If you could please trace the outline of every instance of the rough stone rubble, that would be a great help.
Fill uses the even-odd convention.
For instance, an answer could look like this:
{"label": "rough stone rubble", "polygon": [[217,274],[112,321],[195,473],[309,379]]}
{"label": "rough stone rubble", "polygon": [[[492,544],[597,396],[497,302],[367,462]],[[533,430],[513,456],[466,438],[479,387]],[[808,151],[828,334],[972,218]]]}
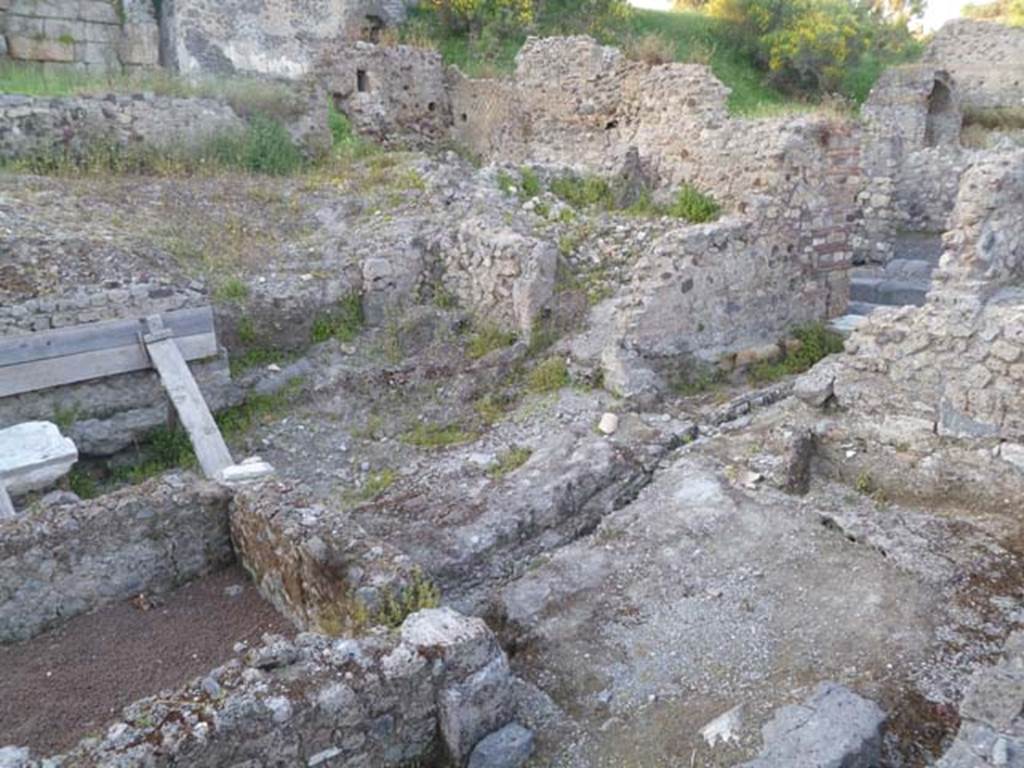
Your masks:
{"label": "rough stone rubble", "polygon": [[[194,368],[214,407],[281,392],[300,376],[300,400],[243,439],[282,470],[282,478],[240,491],[212,486],[177,472],[85,502],[65,493],[20,499],[17,519],[0,522],[0,639],[26,640],[80,613],[148,591],[165,591],[238,558],[269,601],[301,631],[294,641],[275,636],[178,690],[133,703],[103,735],[46,760],[14,745],[0,751],[0,765],[226,765],[273,759],[285,764],[366,766],[451,763],[471,766],[673,764],[732,766],[1016,765],[1021,755],[1019,503],[1024,483],[1024,152],[961,147],[964,109],[1009,103],[1017,34],[964,21],[936,36],[924,63],[887,72],[864,107],[862,126],[819,117],[746,122],[728,116],[725,89],[702,65],[643,66],[588,38],[529,40],[510,80],[481,82],[444,68],[438,54],[356,40],[400,19],[403,4],[339,5],[325,22],[270,1],[270,17],[234,6],[175,0],[164,28],[182,71],[246,71],[316,78],[309,101],[328,96],[368,136],[429,146],[453,137],[493,163],[477,171],[454,156],[405,156],[382,188],[281,181],[275,188],[209,189],[203,180],[130,182],[136,225],[180,205],[197,233],[206,200],[217,199],[218,214],[291,226],[288,243],[259,241],[256,269],[232,265],[250,300],[229,302],[178,262],[156,234],[125,240],[81,201],[131,217],[88,185],[4,179],[14,204],[0,201],[3,247],[16,257],[3,282],[2,335],[212,302],[232,354],[258,329],[302,358],[230,379],[225,355]],[[908,248],[928,248],[940,231],[944,250],[922,307],[874,310],[837,354],[795,381],[721,402],[672,392],[672,376],[696,360],[728,374],[783,354],[791,327],[846,312],[852,264],[913,271]],[[12,157],[50,141],[68,121],[88,131],[157,145],[171,133],[243,126],[241,115],[222,103],[122,97],[0,102],[0,152]],[[90,458],[115,456],[167,417],[154,377],[137,374],[0,401],[0,424],[49,417],[73,397],[69,432]],[[692,181],[724,203],[723,219],[699,226],[595,214],[582,235],[558,215],[565,205],[545,190],[525,202],[496,183],[525,164],[546,183],[568,172],[634,178],[656,197]],[[354,294],[370,327],[356,342],[327,341],[304,351],[318,311],[332,311]],[[580,388],[510,393],[540,345]],[[474,322],[517,333],[520,342],[467,361],[458,340]],[[393,607],[428,584],[446,607],[414,611],[392,632],[379,627]],[[1007,65],[982,78],[967,50],[978,42]],[[430,446],[434,421],[448,430],[473,417],[479,429]],[[0,17],[8,43],[15,13],[16,1]],[[558,321],[565,339],[544,339]]]}

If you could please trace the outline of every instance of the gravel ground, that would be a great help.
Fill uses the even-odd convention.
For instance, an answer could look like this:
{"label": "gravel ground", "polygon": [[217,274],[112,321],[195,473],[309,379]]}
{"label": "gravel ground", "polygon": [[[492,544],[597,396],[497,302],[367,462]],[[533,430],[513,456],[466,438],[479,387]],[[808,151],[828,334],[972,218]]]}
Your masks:
{"label": "gravel ground", "polygon": [[241,567],[235,566],[186,585],[172,593],[119,603],[72,619],[55,631],[22,643],[0,647],[0,745],[10,744],[29,747],[37,754],[51,754],[66,749],[87,735],[99,733],[124,706],[143,697],[155,695],[205,673],[230,657],[235,643],[257,641],[263,633],[293,634],[293,627],[260,597]]}

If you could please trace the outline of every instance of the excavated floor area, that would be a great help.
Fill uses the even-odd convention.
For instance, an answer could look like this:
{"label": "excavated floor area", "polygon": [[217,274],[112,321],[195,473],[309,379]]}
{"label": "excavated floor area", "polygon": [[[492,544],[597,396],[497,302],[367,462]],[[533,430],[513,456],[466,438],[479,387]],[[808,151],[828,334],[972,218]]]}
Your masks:
{"label": "excavated floor area", "polygon": [[123,707],[143,697],[157,696],[209,671],[233,656],[236,643],[254,643],[265,633],[292,635],[295,629],[262,598],[240,566],[233,566],[163,595],[145,595],[74,618],[50,632],[19,644],[0,645],[0,743],[27,746],[38,754],[52,754],[70,747],[86,736],[101,734]]}

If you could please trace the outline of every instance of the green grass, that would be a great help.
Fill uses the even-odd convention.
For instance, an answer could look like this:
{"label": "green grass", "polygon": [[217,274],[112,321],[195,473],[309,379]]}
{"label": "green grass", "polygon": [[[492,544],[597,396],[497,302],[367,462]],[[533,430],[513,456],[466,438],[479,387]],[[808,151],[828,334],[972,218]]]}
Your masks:
{"label": "green grass", "polygon": [[44,68],[36,64],[0,60],[0,93],[13,93],[36,96],[100,95],[110,93],[129,93],[150,92],[160,96],[213,98],[227,103],[243,116],[265,115],[272,119],[285,120],[303,115],[309,106],[292,85],[257,78],[217,77],[183,78],[165,70],[143,70],[127,74],[115,73],[99,74],[71,68]]}
{"label": "green grass", "polygon": [[311,342],[316,343],[321,343],[333,338],[343,342],[350,342],[356,338],[365,324],[365,318],[362,305],[362,296],[353,291],[341,300],[335,310],[316,317],[311,330]]}
{"label": "green grass", "polygon": [[543,393],[554,392],[570,384],[571,380],[564,358],[553,357],[544,361],[531,370],[527,376],[527,389],[534,393]]}
{"label": "green grass", "polygon": [[499,455],[496,464],[489,468],[487,474],[494,478],[501,478],[512,472],[520,467],[527,462],[533,453],[530,449],[518,446],[513,446]]}
{"label": "green grass", "polygon": [[303,379],[297,377],[292,379],[281,389],[274,393],[250,395],[241,405],[227,409],[215,415],[215,419],[225,439],[230,441],[243,435],[260,423],[265,423],[279,417],[282,411],[297,399],[303,387]]}
{"label": "green grass", "polygon": [[249,287],[245,282],[238,278],[233,277],[225,280],[216,287],[213,293],[213,297],[217,300],[227,303],[242,303],[249,297],[250,293]]}
{"label": "green grass", "polygon": [[762,362],[752,366],[748,374],[751,381],[756,384],[770,383],[788,375],[792,375],[804,372],[828,355],[843,352],[843,340],[840,335],[830,330],[820,323],[813,323],[793,329],[791,336],[800,343],[784,355],[780,360]]}
{"label": "green grass", "polygon": [[594,207],[610,210],[614,207],[614,200],[610,184],[600,177],[589,175],[583,176],[567,175],[553,179],[550,184],[551,192],[575,208],[580,209]]}
{"label": "green grass", "polygon": [[100,140],[73,149],[53,148],[5,163],[12,170],[57,176],[121,174],[170,175],[190,175],[220,170],[239,170],[250,173],[274,176],[290,175],[307,166],[306,160],[281,123],[274,119],[258,115],[252,118],[244,130],[226,132],[210,138],[199,146],[177,145],[160,146],[148,145],[126,145]]}
{"label": "green grass", "polygon": [[[602,43],[616,46],[637,58],[652,62],[666,60],[706,64],[731,91],[728,100],[728,111],[735,116],[770,117],[795,111],[811,111],[815,105],[788,96],[771,84],[741,42],[741,38],[729,22],[695,11],[666,12],[636,9],[625,18],[607,21],[599,31],[587,29],[588,24],[572,2],[549,2],[544,4],[531,34],[546,36],[584,32],[592,34]],[[516,55],[526,39],[527,32],[475,35],[453,34],[442,29],[428,8],[413,9],[402,33],[402,39],[420,44],[427,42],[438,49],[447,63],[456,65],[470,77],[499,77],[512,73]],[[867,54],[845,70],[839,92],[857,103],[862,102],[884,68],[916,58],[922,48],[912,48],[898,59],[881,59]],[[643,53],[657,40],[655,57]]]}
{"label": "green grass", "polygon": [[691,184],[686,183],[678,191],[672,203],[667,209],[667,213],[673,217],[683,219],[692,223],[702,223],[712,221],[717,218],[721,210],[719,203],[711,196],[701,192]]}
{"label": "green grass", "polygon": [[471,442],[477,438],[476,433],[470,431],[457,424],[419,423],[400,437],[401,441],[418,448],[431,449],[442,448]]}
{"label": "green grass", "polygon": [[[728,103],[731,113],[739,115],[757,115],[763,110],[789,102],[786,96],[766,83],[762,74],[739,48],[728,24],[696,12],[664,12],[636,9],[625,19],[617,20],[602,34],[596,35],[602,42],[626,49],[633,40],[649,35],[657,35],[673,45],[675,61],[708,64],[717,77],[732,90]],[[515,56],[526,39],[526,32],[504,35],[496,38],[483,35],[476,39],[463,35],[447,34],[438,27],[430,11],[424,8],[412,12],[404,34],[408,37],[430,38],[446,62],[457,65],[469,76],[484,77],[507,75],[513,70]],[[575,8],[569,3],[551,3],[538,20],[535,33],[542,36],[570,33],[580,26],[581,21]]]}
{"label": "green grass", "polygon": [[514,332],[508,331],[493,323],[481,323],[476,325],[474,330],[467,343],[466,354],[473,359],[478,359],[496,350],[506,348],[516,342],[517,336]]}
{"label": "green grass", "polygon": [[348,118],[338,110],[331,100],[328,105],[328,125],[332,138],[332,150],[336,158],[351,160],[363,159],[381,153],[380,147],[359,136],[354,130]]}
{"label": "green grass", "polygon": [[397,472],[390,468],[386,468],[369,474],[358,489],[347,492],[344,496],[344,501],[355,504],[371,501],[377,498],[394,485],[398,478]]}
{"label": "green grass", "polygon": [[283,350],[271,347],[253,347],[244,352],[230,357],[229,363],[232,377],[257,367],[264,367],[274,364],[280,364],[290,359],[294,354]]}
{"label": "green grass", "polygon": [[418,569],[412,571],[410,583],[396,595],[389,590],[384,591],[380,607],[372,618],[372,623],[386,626],[392,629],[398,629],[408,616],[421,610],[436,608],[441,604],[441,590]]}

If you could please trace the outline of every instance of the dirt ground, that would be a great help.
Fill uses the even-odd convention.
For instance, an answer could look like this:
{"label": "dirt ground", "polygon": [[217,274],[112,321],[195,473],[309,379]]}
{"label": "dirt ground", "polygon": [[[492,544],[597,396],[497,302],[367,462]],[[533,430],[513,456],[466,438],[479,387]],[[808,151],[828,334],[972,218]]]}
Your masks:
{"label": "dirt ground", "polygon": [[263,633],[294,634],[292,626],[264,601],[238,565],[188,584],[164,596],[118,603],[73,619],[52,632],[18,644],[0,646],[0,745],[29,746],[36,755],[52,754],[69,747],[87,735],[99,733],[124,706],[140,698],[156,694],[205,673],[232,656],[235,642],[258,640]]}

